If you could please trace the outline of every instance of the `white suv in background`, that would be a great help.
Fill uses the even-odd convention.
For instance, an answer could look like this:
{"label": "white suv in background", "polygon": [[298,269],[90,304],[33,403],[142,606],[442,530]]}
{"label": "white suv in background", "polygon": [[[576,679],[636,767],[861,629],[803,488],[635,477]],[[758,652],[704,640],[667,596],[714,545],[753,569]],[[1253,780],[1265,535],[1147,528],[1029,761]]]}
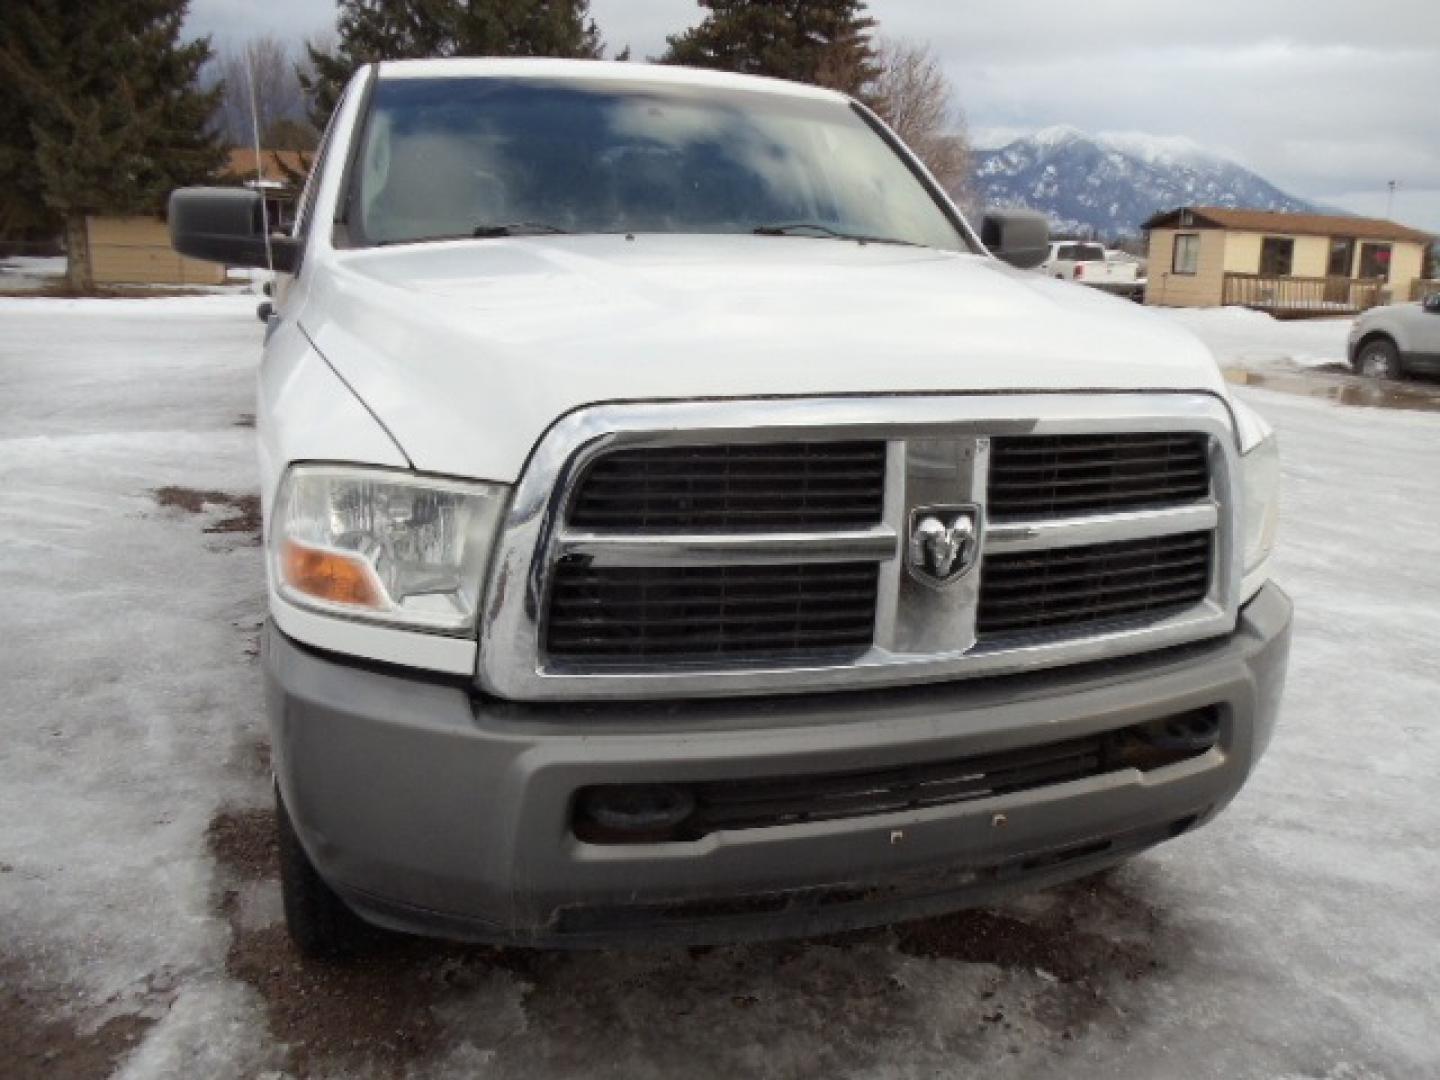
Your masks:
{"label": "white suv in background", "polygon": [[1349,338],[1349,356],[1351,364],[1358,373],[1375,378],[1399,378],[1406,374],[1440,374],[1440,293],[1436,293],[1419,302],[1390,305],[1372,309],[1356,319]]}

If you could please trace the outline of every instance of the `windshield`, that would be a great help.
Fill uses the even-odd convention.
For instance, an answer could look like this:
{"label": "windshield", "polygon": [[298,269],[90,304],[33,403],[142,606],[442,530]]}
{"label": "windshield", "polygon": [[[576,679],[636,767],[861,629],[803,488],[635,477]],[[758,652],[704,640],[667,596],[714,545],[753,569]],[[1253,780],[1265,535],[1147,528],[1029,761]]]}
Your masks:
{"label": "windshield", "polygon": [[379,81],[359,160],[350,222],[355,241],[374,244],[513,233],[750,233],[760,228],[798,237],[862,236],[954,250],[969,250],[961,232],[903,160],[859,113],[842,103],[766,93],[632,83],[453,77]]}

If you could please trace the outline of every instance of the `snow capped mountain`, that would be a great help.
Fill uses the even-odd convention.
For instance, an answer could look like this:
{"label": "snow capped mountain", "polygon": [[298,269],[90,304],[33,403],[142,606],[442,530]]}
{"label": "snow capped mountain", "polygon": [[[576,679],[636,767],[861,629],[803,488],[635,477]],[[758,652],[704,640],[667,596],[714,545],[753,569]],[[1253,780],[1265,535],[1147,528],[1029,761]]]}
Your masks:
{"label": "snow capped mountain", "polygon": [[1065,232],[1093,232],[1105,236],[1138,234],[1144,221],[1157,211],[1189,204],[1299,212],[1315,211],[1313,205],[1284,193],[1255,173],[1185,138],[1126,133],[1091,136],[1070,126],[1056,126],[1020,138],[999,149],[974,151],[977,193],[986,206],[1024,206],[1048,213],[1054,229]]}

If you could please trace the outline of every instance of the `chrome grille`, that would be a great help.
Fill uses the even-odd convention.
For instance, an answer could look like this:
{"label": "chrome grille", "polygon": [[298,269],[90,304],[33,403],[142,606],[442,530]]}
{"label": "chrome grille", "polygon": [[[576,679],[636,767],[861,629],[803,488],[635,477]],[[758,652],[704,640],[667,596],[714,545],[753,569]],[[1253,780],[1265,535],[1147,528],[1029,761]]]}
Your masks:
{"label": "chrome grille", "polygon": [[1209,493],[1208,437],[1196,432],[1144,432],[1039,436],[1006,436],[993,439],[986,504],[992,521],[1106,512],[1179,504],[1203,498]]}
{"label": "chrome grille", "polygon": [[1211,580],[1212,533],[1200,532],[1070,548],[1055,548],[1024,554],[994,555],[987,558],[981,579],[976,631],[982,644],[1003,636],[1103,624],[1114,620],[1144,618],[1184,610],[1204,600]]}
{"label": "chrome grille", "polygon": [[[478,678],[485,691],[520,700],[698,697],[885,686],[1027,670],[1138,653],[1233,631],[1241,579],[1237,516],[1238,464],[1228,410],[1211,395],[1167,393],[864,398],[601,405],[564,418],[540,441],[515,491],[488,585]],[[943,587],[909,568],[909,531],[931,508],[981,507],[979,563]]]}
{"label": "chrome grille", "polygon": [[615,528],[632,532],[699,530],[761,531],[792,528],[857,528],[879,523],[883,510],[886,446],[884,441],[834,443],[734,444],[636,448],[607,454],[590,465],[581,479],[567,515],[571,526],[596,529]]}
{"label": "chrome grille", "polygon": [[584,565],[583,559],[569,559],[557,567],[549,608],[546,647],[551,658],[596,663],[632,663],[658,660],[687,661],[751,659],[771,661],[839,654],[853,656],[870,645],[873,638],[878,571],[877,563],[760,566],[596,567]]}

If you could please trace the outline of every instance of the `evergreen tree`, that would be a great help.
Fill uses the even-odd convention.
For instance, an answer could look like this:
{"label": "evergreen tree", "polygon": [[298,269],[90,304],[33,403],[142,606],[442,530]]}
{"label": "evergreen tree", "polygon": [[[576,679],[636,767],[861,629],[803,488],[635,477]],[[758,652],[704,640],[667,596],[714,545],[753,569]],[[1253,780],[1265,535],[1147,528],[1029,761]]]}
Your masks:
{"label": "evergreen tree", "polygon": [[308,44],[308,69],[301,72],[301,82],[311,99],[311,118],[318,128],[326,123],[346,82],[360,65],[381,60],[459,56],[486,56],[599,58],[605,49],[600,33],[589,12],[589,0],[340,0],[337,21],[338,41],[332,50]]}
{"label": "evergreen tree", "polygon": [[143,212],[159,210],[171,189],[213,175],[224,155],[209,125],[220,91],[199,91],[198,72],[211,55],[208,39],[179,43],[189,0],[95,0],[82,5],[66,0],[5,0],[5,18],[0,23],[0,74],[4,93],[15,95],[26,115],[35,147],[33,166],[44,203],[63,220],[68,259],[67,276],[73,291],[94,290],[86,223],[87,215],[100,212]]}
{"label": "evergreen tree", "polygon": [[0,179],[0,238],[15,240],[51,240],[59,230],[59,218],[43,199],[43,191],[35,164],[36,147],[29,114],[18,93],[9,87],[0,70]]}
{"label": "evergreen tree", "polygon": [[875,21],[867,15],[864,0],[697,0],[709,13],[699,26],[669,38],[664,62],[778,77],[825,86],[860,97],[878,74],[875,49],[870,36]]}

